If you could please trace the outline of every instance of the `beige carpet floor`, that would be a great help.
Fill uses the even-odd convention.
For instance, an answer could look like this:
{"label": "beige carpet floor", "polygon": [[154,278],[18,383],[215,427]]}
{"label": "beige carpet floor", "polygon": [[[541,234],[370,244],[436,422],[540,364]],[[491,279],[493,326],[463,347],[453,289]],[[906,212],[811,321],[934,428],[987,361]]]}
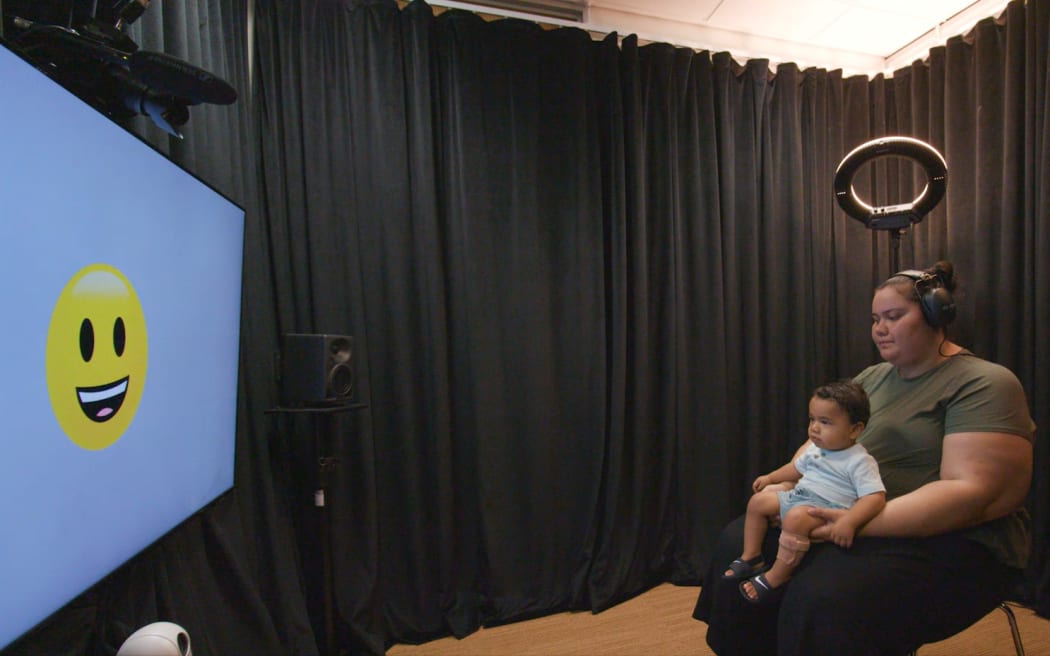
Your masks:
{"label": "beige carpet floor", "polygon": [[[561,613],[528,621],[480,630],[462,639],[444,638],[419,645],[396,645],[387,651],[387,656],[708,656],[713,654],[705,644],[706,625],[691,618],[691,612],[699,591],[698,587],[664,584],[601,613]],[[922,647],[917,656],[1009,656],[1015,653],[1005,613],[997,609],[963,632],[947,640]],[[1037,616],[1029,609],[1013,605],[1027,656],[1050,656],[1050,620]]]}

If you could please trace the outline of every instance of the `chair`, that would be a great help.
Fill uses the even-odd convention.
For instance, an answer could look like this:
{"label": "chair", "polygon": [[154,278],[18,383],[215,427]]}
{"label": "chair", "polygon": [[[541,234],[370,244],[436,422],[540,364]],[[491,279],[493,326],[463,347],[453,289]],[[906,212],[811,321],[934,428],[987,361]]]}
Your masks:
{"label": "chair", "polygon": [[[1017,656],[1025,656],[1025,652],[1023,646],[1015,615],[1013,611],[1006,602],[1002,602],[998,606],[1006,615],[1011,632],[1015,649]],[[909,656],[915,656],[918,650],[918,648],[910,652]]]}

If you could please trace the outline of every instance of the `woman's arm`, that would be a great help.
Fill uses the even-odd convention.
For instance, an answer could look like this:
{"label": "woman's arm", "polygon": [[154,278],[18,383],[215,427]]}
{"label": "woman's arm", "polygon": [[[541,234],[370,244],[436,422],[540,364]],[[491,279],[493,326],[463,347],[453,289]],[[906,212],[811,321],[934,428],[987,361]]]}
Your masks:
{"label": "woman's arm", "polygon": [[[883,510],[860,529],[859,535],[889,537],[924,537],[973,526],[1008,514],[1023,505],[1031,481],[1033,462],[1033,445],[1023,437],[1004,433],[956,433],[944,437],[940,470],[941,480],[932,482],[888,502]],[[815,509],[810,513],[834,523],[842,512]],[[821,527],[820,532],[831,531]]]}

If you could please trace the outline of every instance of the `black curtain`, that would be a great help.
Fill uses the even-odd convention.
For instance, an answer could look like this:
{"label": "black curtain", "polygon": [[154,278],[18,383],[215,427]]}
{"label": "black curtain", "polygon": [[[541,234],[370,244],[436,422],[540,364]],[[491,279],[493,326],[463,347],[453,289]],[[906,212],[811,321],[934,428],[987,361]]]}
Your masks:
{"label": "black curtain", "polygon": [[[386,0],[259,1],[253,8],[253,87],[249,85],[246,3],[153,3],[141,42],[227,76],[243,93],[235,108],[194,108],[185,143],[147,137],[248,208],[237,491],[126,567],[112,582],[51,622],[49,648],[90,629],[97,638],[61,653],[111,653],[125,630],[161,617],[189,627],[196,653],[318,654],[333,639],[353,653],[380,653],[393,642],[415,642],[568,609],[601,611],[662,581],[697,584],[719,528],[743,510],[752,477],[783,462],[804,438],[805,403],[814,385],[854,373],[878,358],[868,337],[871,289],[889,273],[892,241],[839,212],[831,188],[835,167],[852,147],[878,136],[902,134],[926,140],[944,154],[949,170],[947,199],[901,239],[901,264],[912,268],[951,258],[963,281],[955,338],[979,354],[1013,368],[1023,382],[1038,425],[1050,426],[1050,233],[1049,0],[1014,1],[1005,12],[892,76],[869,78],[757,60],[739,66],[728,53],[708,53],[509,20],[486,22],[472,14]],[[334,416],[275,414],[274,362],[283,331],[353,335],[359,409]],[[1035,551],[1022,598],[1050,616],[1050,448],[1039,438],[1030,506],[1035,520]],[[876,205],[911,200],[925,181],[912,164],[887,158],[861,170],[857,190]],[[313,491],[322,480],[328,489],[323,511],[314,506]],[[326,622],[325,583],[332,585],[331,623]]]}
{"label": "black curtain", "polygon": [[[260,90],[268,111],[262,131],[275,137],[263,159],[276,266],[288,267],[277,303],[287,314],[282,330],[351,331],[359,341],[367,413],[343,437],[355,451],[342,473],[361,507],[334,514],[337,594],[345,643],[417,641],[566,609],[602,610],[661,581],[698,582],[715,531],[744,507],[747,480],[784,460],[803,438],[806,397],[817,382],[852,374],[876,359],[867,329],[871,288],[889,273],[891,239],[845,217],[833,203],[833,169],[850,148],[880,135],[903,134],[927,140],[945,155],[950,170],[948,199],[901,240],[901,261],[908,267],[951,258],[966,282],[957,339],[1022,376],[1038,422],[1047,423],[1038,313],[1049,282],[1037,255],[1045,238],[1046,2],[1020,3],[890,78],[863,78],[755,61],[739,67],[727,53],[700,53],[613,35],[597,42],[582,32],[448,11],[437,16],[422,2],[270,3],[259,9]],[[881,204],[909,201],[925,181],[909,162],[890,159],[864,169],[856,182],[863,195]],[[1040,442],[1033,496],[1037,553],[1025,595],[1034,600],[1046,550],[1046,447]],[[375,540],[355,549],[362,531]]]}

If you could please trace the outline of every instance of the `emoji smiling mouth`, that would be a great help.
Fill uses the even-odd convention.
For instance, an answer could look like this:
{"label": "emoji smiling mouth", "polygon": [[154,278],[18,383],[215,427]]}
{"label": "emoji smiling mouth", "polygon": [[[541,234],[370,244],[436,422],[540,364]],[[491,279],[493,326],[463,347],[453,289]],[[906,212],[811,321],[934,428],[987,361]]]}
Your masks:
{"label": "emoji smiling mouth", "polygon": [[77,395],[80,407],[86,416],[93,421],[101,423],[109,420],[117,414],[126,396],[129,377],[124,377],[123,379],[107,385],[91,387],[77,387]]}

